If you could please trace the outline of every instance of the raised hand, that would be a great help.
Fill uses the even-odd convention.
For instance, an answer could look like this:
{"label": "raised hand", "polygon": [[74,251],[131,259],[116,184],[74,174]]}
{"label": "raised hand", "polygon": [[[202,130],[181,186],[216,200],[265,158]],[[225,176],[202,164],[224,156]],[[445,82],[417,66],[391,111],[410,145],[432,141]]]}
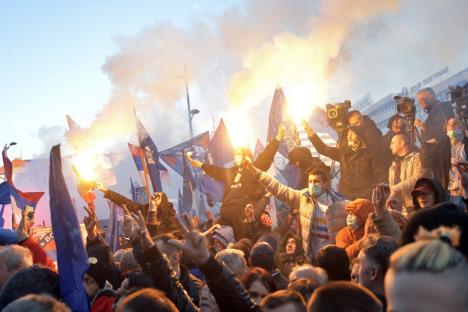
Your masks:
{"label": "raised hand", "polygon": [[268,227],[271,227],[272,225],[272,220],[269,214],[265,212],[263,213],[262,214],[260,219],[262,224]]}
{"label": "raised hand", "polygon": [[387,209],[386,204],[384,192],[381,186],[377,185],[377,186],[373,188],[372,197],[372,202],[374,207],[374,211],[377,218],[381,218],[384,214],[386,209]]}
{"label": "raised hand", "polygon": [[136,213],[138,214],[132,213],[131,214],[132,217],[135,222],[135,226],[134,235],[136,234],[136,235],[140,236],[143,251],[146,251],[151,248],[154,244],[154,242],[146,226],[146,222],[140,210]]}
{"label": "raised hand", "polygon": [[26,206],[21,212],[22,217],[20,222],[16,230],[18,239],[20,242],[28,238],[31,234],[31,229],[34,224],[34,208],[30,207],[31,206]]}
{"label": "raised hand", "polygon": [[314,131],[310,126],[308,122],[306,120],[302,120],[302,123],[304,130],[309,137],[314,135],[315,132]]}
{"label": "raised hand", "polygon": [[286,128],[285,126],[281,124],[278,128],[277,134],[276,136],[276,140],[280,142],[284,139],[286,132]]}
{"label": "raised hand", "polygon": [[87,233],[89,241],[90,240],[92,240],[96,238],[98,234],[97,231],[97,221],[98,223],[97,217],[93,208],[84,206],[83,208],[84,208],[88,215],[83,218],[83,222],[86,228]]}
{"label": "raised hand", "polygon": [[124,234],[128,237],[133,237],[134,235],[134,229],[137,227],[135,226],[134,225],[134,221],[135,222],[131,216],[131,215],[126,206],[127,205],[122,205],[122,209],[124,214],[123,223],[123,227],[122,227]]}
{"label": "raised hand", "polygon": [[208,247],[208,243],[204,235],[195,228],[190,218],[186,215],[184,215],[188,231],[184,234],[185,238],[182,242],[177,240],[169,240],[168,243],[182,250],[187,259],[193,262],[197,266],[202,266],[207,263],[210,257],[210,253]]}

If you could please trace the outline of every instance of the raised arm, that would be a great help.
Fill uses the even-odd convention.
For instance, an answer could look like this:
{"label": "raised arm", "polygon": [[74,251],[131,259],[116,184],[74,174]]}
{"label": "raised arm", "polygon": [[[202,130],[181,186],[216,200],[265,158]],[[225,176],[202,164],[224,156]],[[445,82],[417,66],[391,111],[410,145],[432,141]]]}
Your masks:
{"label": "raised arm", "polygon": [[313,145],[319,154],[326,156],[336,161],[340,161],[341,157],[341,149],[337,147],[334,147],[326,145],[318,136],[315,132],[309,125],[306,121],[303,121],[303,125],[304,129],[307,134],[310,141]]}
{"label": "raised arm", "polygon": [[301,191],[296,190],[286,186],[282,184],[277,180],[266,173],[256,168],[252,165],[248,165],[247,168],[253,172],[255,172],[255,176],[257,177],[259,183],[263,185],[267,190],[290,207],[291,209],[298,208],[300,204],[301,195]]}
{"label": "raised arm", "polygon": [[280,126],[277,133],[276,138],[271,141],[268,144],[265,148],[257,157],[253,162],[254,166],[263,171],[267,171],[270,167],[273,162],[276,153],[278,149],[280,143],[283,139],[285,135],[286,128],[284,126]]}

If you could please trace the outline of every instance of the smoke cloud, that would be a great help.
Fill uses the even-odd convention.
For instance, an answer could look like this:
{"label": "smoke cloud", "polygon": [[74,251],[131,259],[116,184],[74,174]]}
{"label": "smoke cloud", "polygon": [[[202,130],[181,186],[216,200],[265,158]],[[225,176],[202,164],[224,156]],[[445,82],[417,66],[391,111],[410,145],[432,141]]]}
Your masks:
{"label": "smoke cloud", "polygon": [[108,102],[89,127],[68,138],[70,145],[88,146],[90,141],[110,143],[100,144],[98,148],[115,148],[115,143],[135,140],[133,114],[134,108],[160,148],[166,148],[188,138],[187,114],[185,100],[184,66],[186,68],[193,108],[199,108],[201,113],[193,118],[196,132],[213,128],[213,118],[225,117],[230,111],[242,108],[246,119],[253,118],[246,110],[255,110],[255,136],[265,137],[267,120],[266,112],[276,85],[283,85],[288,102],[303,105],[310,103],[322,106],[329,101],[357,98],[370,91],[376,99],[422,78],[448,64],[453,72],[468,65],[468,44],[464,38],[465,14],[468,4],[462,0],[454,0],[449,2],[413,0],[353,1],[338,0],[312,1],[250,0],[241,7],[235,6],[218,16],[204,16],[183,27],[166,22],[161,22],[148,26],[132,37],[117,37],[118,52],[107,57],[102,68],[114,86],[114,91]]}

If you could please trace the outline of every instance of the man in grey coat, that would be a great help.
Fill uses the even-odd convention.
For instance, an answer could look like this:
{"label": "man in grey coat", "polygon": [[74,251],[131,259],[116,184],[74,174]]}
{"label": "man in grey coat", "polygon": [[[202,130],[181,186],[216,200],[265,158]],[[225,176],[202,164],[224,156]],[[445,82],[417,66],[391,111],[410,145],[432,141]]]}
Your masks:
{"label": "man in grey coat", "polygon": [[339,194],[333,191],[329,185],[329,174],[321,168],[313,168],[308,171],[308,187],[301,190],[296,190],[284,185],[266,173],[256,168],[250,162],[246,166],[248,170],[252,171],[263,186],[276,197],[287,205],[291,209],[299,209],[303,248],[307,253],[310,259],[314,259],[321,247],[330,244],[334,244],[337,232],[346,225],[346,216],[345,207],[347,200]]}

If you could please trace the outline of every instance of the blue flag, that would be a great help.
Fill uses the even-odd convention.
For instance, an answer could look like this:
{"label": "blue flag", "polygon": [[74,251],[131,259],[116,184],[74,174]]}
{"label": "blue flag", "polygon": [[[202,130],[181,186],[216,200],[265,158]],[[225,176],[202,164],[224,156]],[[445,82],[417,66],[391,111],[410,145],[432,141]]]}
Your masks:
{"label": "blue flag", "polygon": [[131,178],[130,176],[131,193],[132,199],[135,202],[137,202],[137,197],[135,187]]}
{"label": "blue flag", "polygon": [[5,220],[3,216],[4,212],[5,206],[6,205],[2,204],[2,207],[0,211],[0,228],[3,228],[5,223]]}
{"label": "blue flag", "polygon": [[277,168],[277,169],[285,180],[286,180],[288,186],[294,189],[299,190],[301,189],[300,172],[299,168],[296,167],[288,163],[285,168],[281,170],[281,169]]}
{"label": "blue flag", "polygon": [[180,175],[183,176],[184,172],[183,158],[182,151],[193,152],[192,158],[197,159],[203,159],[209,144],[210,140],[209,136],[209,132],[204,132],[190,140],[186,141],[166,150],[160,152],[160,156],[163,161],[170,167]]}
{"label": "blue flag", "polygon": [[182,194],[180,190],[180,187],[178,190],[178,213],[181,214],[184,212],[183,209],[183,198]]}
{"label": "blue flag", "polygon": [[187,213],[191,211],[193,203],[193,192],[195,188],[195,185],[191,170],[187,160],[183,152],[182,152],[184,156],[183,157],[183,164],[184,168],[183,183],[182,202],[183,212],[187,212]]}
{"label": "blue flag", "polygon": [[300,139],[295,123],[289,118],[288,113],[288,107],[287,102],[282,89],[277,87],[274,94],[270,110],[268,131],[267,136],[267,142],[269,142],[276,137],[279,126],[282,125],[286,128],[286,132],[285,136],[283,140],[279,145],[278,152],[282,155],[287,158],[290,150],[296,147],[301,145]]}
{"label": "blue flag", "polygon": [[7,205],[11,203],[10,193],[10,187],[7,181],[0,183],[0,204],[3,205]]}
{"label": "blue flag", "polygon": [[83,277],[88,269],[88,258],[82,241],[79,223],[63,176],[61,160],[60,145],[57,145],[52,148],[50,155],[50,173],[49,182],[50,208],[52,227],[56,245],[59,276],[59,283],[60,297],[73,311],[80,312],[84,312],[89,311],[88,298],[83,283]]}
{"label": "blue flag", "polygon": [[139,142],[140,147],[144,150],[149,173],[152,186],[154,192],[162,192],[161,175],[160,170],[167,170],[160,162],[158,149],[141,122],[135,112],[135,119],[137,130],[137,134]]}
{"label": "blue flag", "polygon": [[260,139],[257,138],[257,140],[254,153],[254,161],[260,153],[263,152],[263,151],[265,148],[261,142]]}
{"label": "blue flag", "polygon": [[111,248],[112,252],[114,253],[120,248],[119,239],[119,231],[117,215],[117,209],[119,209],[119,207],[114,203],[108,200],[108,204],[110,211],[107,227],[106,241]]}
{"label": "blue flag", "polygon": [[[234,150],[231,143],[227,129],[224,124],[222,118],[208,146],[205,162],[216,166],[223,167],[227,163],[233,160]],[[224,191],[224,183],[216,180],[203,172],[200,186],[200,190],[218,202],[222,202]]]}

